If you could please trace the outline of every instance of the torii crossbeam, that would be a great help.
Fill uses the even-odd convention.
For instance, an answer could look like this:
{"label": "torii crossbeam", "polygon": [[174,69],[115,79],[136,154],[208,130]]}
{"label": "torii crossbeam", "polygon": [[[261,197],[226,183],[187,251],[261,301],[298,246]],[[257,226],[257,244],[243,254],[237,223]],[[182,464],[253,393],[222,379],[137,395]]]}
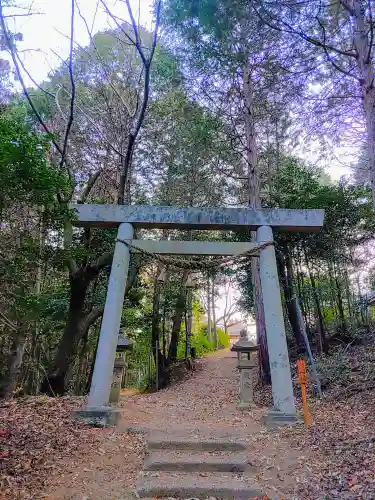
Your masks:
{"label": "torii crossbeam", "polygon": [[[76,412],[80,417],[84,416],[85,420],[100,425],[112,425],[116,423],[118,413],[108,405],[118,334],[120,325],[130,257],[129,247],[122,240],[143,249],[150,249],[154,244],[154,253],[175,254],[180,250],[184,254],[219,255],[220,251],[218,245],[222,245],[222,255],[237,255],[248,250],[259,248],[260,269],[268,347],[271,372],[273,401],[275,413],[279,416],[279,422],[291,423],[296,420],[296,413],[278,276],[275,250],[273,244],[263,245],[273,241],[273,228],[282,231],[317,231],[323,226],[324,210],[257,209],[241,208],[189,208],[146,206],[95,205],[83,204],[71,206],[76,210],[77,218],[71,222],[78,226],[101,227],[118,227],[118,234],[114,253],[100,335],[87,408]],[[133,240],[134,227],[145,228],[167,228],[240,231],[245,229],[257,231],[257,243],[221,243],[185,242],[185,247],[179,242],[156,242]]]}

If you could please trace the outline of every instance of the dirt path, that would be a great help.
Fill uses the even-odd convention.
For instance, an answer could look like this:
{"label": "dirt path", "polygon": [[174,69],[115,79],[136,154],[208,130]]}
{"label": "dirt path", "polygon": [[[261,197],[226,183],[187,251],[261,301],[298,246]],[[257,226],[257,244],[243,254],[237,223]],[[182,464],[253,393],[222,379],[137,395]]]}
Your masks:
{"label": "dirt path", "polygon": [[123,419],[122,426],[115,431],[103,431],[103,446],[83,459],[66,464],[66,471],[56,480],[47,497],[51,500],[128,500],[133,497],[132,492],[137,476],[142,468],[143,454],[142,437],[125,434],[124,430],[129,427],[145,427],[169,431],[175,426],[198,429],[220,428],[229,433],[241,430],[246,436],[250,448],[249,458],[257,471],[255,477],[272,498],[292,499],[295,485],[303,479],[304,464],[306,459],[301,450],[291,448],[288,441],[275,432],[266,431],[259,421],[267,409],[258,407],[255,411],[237,411],[236,406],[238,387],[238,373],[235,366],[236,360],[229,351],[222,351],[203,360],[201,369],[195,372],[191,378],[159,393],[127,396],[122,399]]}
{"label": "dirt path", "polygon": [[206,424],[221,427],[240,423],[249,428],[248,432],[259,430],[259,426],[256,422],[263,413],[261,409],[251,413],[253,418],[249,418],[249,412],[243,413],[236,410],[238,387],[238,372],[236,368],[236,359],[230,351],[219,351],[203,360],[199,369],[192,377],[166,390],[154,393],[128,397],[122,401],[123,419],[126,424],[138,426],[147,425],[168,428],[172,425],[188,425]]}

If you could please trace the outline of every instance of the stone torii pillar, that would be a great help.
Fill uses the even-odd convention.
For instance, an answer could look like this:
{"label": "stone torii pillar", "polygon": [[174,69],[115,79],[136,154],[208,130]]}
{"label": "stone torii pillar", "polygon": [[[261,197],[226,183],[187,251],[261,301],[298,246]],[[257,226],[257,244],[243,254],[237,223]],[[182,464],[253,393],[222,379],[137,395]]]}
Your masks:
{"label": "stone torii pillar", "polygon": [[[76,416],[83,419],[92,425],[101,426],[108,426],[115,425],[120,417],[120,412],[109,406],[109,399],[115,359],[118,337],[121,321],[130,257],[129,247],[121,242],[116,241],[103,316],[91,385],[88,400],[88,407],[74,411]],[[119,224],[117,239],[132,241],[133,236],[133,226],[128,223]]]}
{"label": "stone torii pillar", "polygon": [[[266,330],[271,376],[274,411],[268,412],[264,422],[270,427],[295,423],[297,419],[287,344],[284,319],[275,251],[274,245],[269,245],[260,250],[260,271]],[[257,243],[262,244],[273,241],[273,232],[270,226],[262,226],[257,229]]]}

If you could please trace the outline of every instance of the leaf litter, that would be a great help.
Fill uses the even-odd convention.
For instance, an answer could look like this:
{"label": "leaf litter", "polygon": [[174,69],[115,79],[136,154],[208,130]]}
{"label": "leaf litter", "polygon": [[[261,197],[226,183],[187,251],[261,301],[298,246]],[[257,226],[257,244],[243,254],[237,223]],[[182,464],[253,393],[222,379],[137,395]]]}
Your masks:
{"label": "leaf litter", "polygon": [[[258,469],[254,476],[261,484],[268,485],[268,498],[312,500],[347,499],[373,500],[375,496],[375,404],[372,385],[374,358],[367,354],[374,348],[368,346],[354,347],[345,351],[345,363],[355,368],[351,375],[342,377],[325,373],[326,394],[323,401],[316,400],[310,390],[309,406],[312,423],[308,427],[300,425],[275,431],[268,431],[259,425],[261,417],[272,402],[270,388],[256,386],[254,395],[258,408],[251,411],[235,412],[238,389],[238,374],[233,360],[228,370],[222,361],[209,358],[202,363],[202,369],[194,373],[191,378],[156,394],[126,397],[122,404],[125,421],[130,424],[169,425],[180,423],[242,429],[252,450],[252,463]],[[124,488],[132,488],[142,467],[144,445],[142,436],[116,432],[109,429],[94,429],[75,422],[72,418],[72,410],[85,403],[85,398],[69,397],[58,398],[26,397],[0,403],[0,500],[37,499],[125,499]],[[300,409],[299,389],[295,378],[295,391]],[[340,363],[329,369],[340,370]]]}
{"label": "leaf litter", "polygon": [[[72,418],[72,411],[85,403],[85,398],[71,397],[50,398],[45,396],[29,397],[0,401],[0,500],[8,500],[50,498],[43,493],[67,470],[81,468],[83,472],[90,473],[89,457],[100,457],[120,446],[125,459],[127,450],[131,456],[133,447],[138,458],[143,448],[136,437],[127,435],[113,438],[113,432],[107,429],[91,428],[77,422]],[[70,481],[74,479],[74,474],[69,474]]]}

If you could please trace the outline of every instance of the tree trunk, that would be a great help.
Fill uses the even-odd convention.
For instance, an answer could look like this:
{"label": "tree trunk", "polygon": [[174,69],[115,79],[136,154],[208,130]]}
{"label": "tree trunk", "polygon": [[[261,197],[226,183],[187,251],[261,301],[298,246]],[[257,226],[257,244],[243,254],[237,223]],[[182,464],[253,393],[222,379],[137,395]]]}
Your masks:
{"label": "tree trunk", "polygon": [[308,319],[306,312],[306,299],[303,287],[303,274],[301,268],[300,257],[300,253],[296,262],[297,266],[297,287],[298,297],[302,313],[308,336],[312,335],[311,334],[311,331]]}
{"label": "tree trunk", "polygon": [[193,293],[192,286],[189,286],[187,290],[187,303],[186,310],[187,308],[186,327],[186,344],[185,357],[186,359],[190,356],[191,350],[192,326],[193,324]]}
{"label": "tree trunk", "polygon": [[299,354],[304,352],[304,341],[301,333],[297,307],[296,306],[296,301],[293,299],[294,295],[293,288],[292,265],[290,255],[288,249],[284,248],[283,250],[284,254],[278,253],[277,256],[278,268],[284,293],[287,311],[289,320],[297,346],[297,350]]}
{"label": "tree trunk", "polygon": [[218,338],[216,320],[215,298],[215,277],[213,277],[212,280],[211,296],[212,304],[212,315],[213,335],[213,339],[216,345],[216,349],[218,349]]}
{"label": "tree trunk", "polygon": [[211,312],[211,298],[210,279],[208,274],[207,281],[207,337],[210,342],[212,341],[212,331]]}
{"label": "tree trunk", "polygon": [[81,321],[84,316],[84,311],[85,301],[90,281],[85,274],[84,269],[80,272],[75,275],[70,277],[70,298],[67,324],[60,342],[57,351],[53,364],[41,387],[41,392],[53,395],[62,395],[65,391],[66,376],[76,353],[79,342],[85,333],[80,327]]}
{"label": "tree trunk", "polygon": [[[352,16],[354,22],[353,31],[353,41],[356,52],[356,58],[357,66],[360,77],[360,83],[362,94],[362,98],[366,124],[368,152],[371,185],[373,204],[375,210],[375,93],[374,78],[373,53],[373,47],[374,41],[369,33],[369,28],[366,21],[367,10],[372,8],[371,3],[364,2],[361,0],[352,0]],[[375,29],[372,25],[371,29]]]}
{"label": "tree trunk", "polygon": [[164,358],[163,352],[161,348],[160,339],[160,305],[161,283],[158,278],[161,270],[159,265],[157,270],[156,277],[154,284],[152,318],[151,337],[151,341],[152,351],[155,363],[155,366],[158,371],[158,388],[164,388],[168,382],[164,368],[166,364]]}
{"label": "tree trunk", "polygon": [[338,280],[338,278],[336,272],[335,273],[335,282],[337,294],[337,303],[339,314],[341,325],[342,330],[345,334],[347,331],[347,324],[345,316],[341,286]]}
{"label": "tree trunk", "polygon": [[168,359],[168,364],[177,361],[177,353],[181,327],[183,317],[185,309],[186,297],[186,283],[188,278],[189,272],[188,270],[184,270],[182,277],[181,283],[181,287],[179,295],[177,299],[176,303],[171,336],[171,340],[169,348]]}
{"label": "tree trunk", "polygon": [[328,345],[326,336],[325,331],[325,327],[318,294],[316,287],[315,279],[311,270],[308,259],[307,253],[305,247],[304,249],[305,261],[306,265],[309,275],[316,311],[318,319],[318,327],[320,338],[320,344],[323,348],[323,352],[328,353]]}
{"label": "tree trunk", "polygon": [[75,391],[76,395],[81,395],[84,389],[86,381],[86,374],[84,370],[84,367],[87,350],[89,331],[87,331],[83,337],[81,349],[79,355],[77,373],[77,378],[75,386]]}
{"label": "tree trunk", "polygon": [[4,393],[4,397],[10,397],[14,392],[17,388],[20,377],[22,363],[25,346],[25,334],[23,330],[23,326],[20,326],[19,328],[13,335],[12,343],[8,360],[7,379],[5,384]]}
{"label": "tree trunk", "polygon": [[163,361],[165,364],[165,360],[167,355],[167,351],[166,344],[167,346],[166,337],[166,304],[164,300],[163,306],[162,325],[162,341],[163,357]]}
{"label": "tree trunk", "polygon": [[[41,384],[41,391],[50,395],[57,394],[63,394],[65,390],[66,378],[69,368],[77,352],[77,348],[80,341],[90,328],[102,315],[104,311],[104,306],[98,306],[85,314],[85,303],[87,294],[90,284],[98,275],[103,267],[98,267],[84,266],[79,269],[73,274],[70,275],[70,297],[67,324],[61,339],[51,368]],[[138,272],[140,263],[138,262],[131,267],[126,286],[125,297],[135,282]]]}
{"label": "tree trunk", "polygon": [[354,319],[352,307],[352,296],[350,288],[350,282],[349,277],[348,270],[346,267],[345,272],[345,291],[347,303],[348,313],[350,320]]}
{"label": "tree trunk", "polygon": [[[246,142],[246,156],[248,172],[248,206],[252,208],[261,208],[257,150],[255,125],[253,109],[253,89],[248,59],[247,55],[244,63],[243,78],[244,110],[244,115]],[[252,278],[254,294],[255,314],[256,322],[257,336],[259,347],[259,363],[261,379],[265,383],[270,383],[271,379],[268,352],[262,291],[261,286],[259,260],[258,258],[252,258]],[[251,237],[252,241],[256,243],[256,232],[252,232]]]}

